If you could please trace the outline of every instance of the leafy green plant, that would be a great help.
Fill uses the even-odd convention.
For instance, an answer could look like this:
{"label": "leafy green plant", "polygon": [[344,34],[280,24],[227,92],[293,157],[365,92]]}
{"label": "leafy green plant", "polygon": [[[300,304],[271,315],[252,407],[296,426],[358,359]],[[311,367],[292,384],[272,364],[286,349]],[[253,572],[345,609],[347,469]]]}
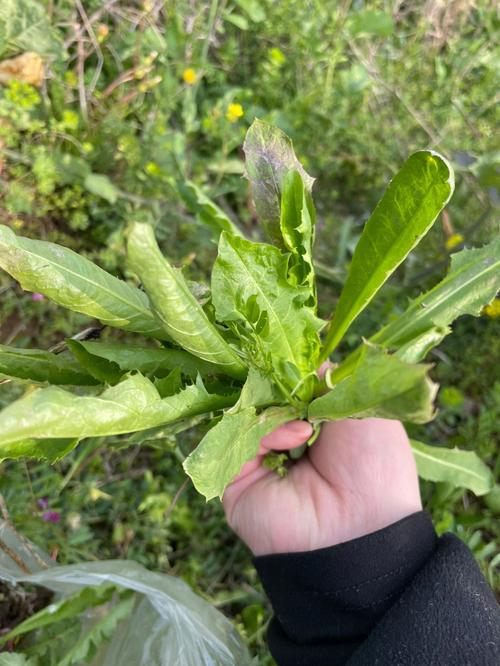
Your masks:
{"label": "leafy green plant", "polygon": [[[24,366],[11,348],[0,349],[0,362],[4,375],[26,379],[30,367],[30,380],[57,384],[32,390],[0,412],[0,458],[59,459],[85,438],[113,436],[153,429],[195,417],[210,422],[210,429],[183,465],[198,491],[208,499],[219,496],[244,463],[255,456],[261,438],[281,424],[296,418],[308,418],[318,429],[321,421],[378,416],[422,424],[432,419],[437,386],[429,377],[430,366],[421,363],[428,351],[450,332],[450,323],[461,314],[477,315],[495,296],[500,285],[500,241],[454,255],[449,274],[437,286],[408,305],[407,310],[322,375],[318,368],[334,351],[361,312],[433,224],[454,191],[453,171],[445,159],[433,151],[420,151],[410,156],[394,178],[366,223],[330,324],[318,318],[313,248],[316,216],[311,194],[313,180],[297,160],[290,140],[282,131],[256,120],[245,139],[246,167],[255,206],[271,244],[249,240],[197,194],[194,200],[222,230],[209,291],[190,281],[161,254],[150,224],[132,222],[128,235],[128,264],[147,292],[115,278],[76,253],[54,244],[17,237],[10,229],[0,226],[0,265],[27,289],[41,293],[63,306],[99,319],[106,326],[120,328],[158,341],[157,347],[68,340],[67,350],[53,359],[53,372],[48,372],[49,354],[27,353]],[[415,444],[420,474],[432,480],[445,480],[481,494],[492,488],[491,472],[474,454]],[[75,394],[56,385],[73,382],[82,388]],[[106,387],[97,395],[91,379]]]}

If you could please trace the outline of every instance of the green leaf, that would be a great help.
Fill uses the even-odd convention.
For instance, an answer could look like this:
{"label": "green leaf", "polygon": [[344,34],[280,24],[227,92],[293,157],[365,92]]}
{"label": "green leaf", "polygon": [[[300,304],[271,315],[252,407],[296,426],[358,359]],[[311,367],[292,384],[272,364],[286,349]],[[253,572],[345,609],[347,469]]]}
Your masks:
{"label": "green leaf", "polygon": [[272,241],[279,246],[284,247],[280,229],[280,205],[284,178],[290,170],[298,171],[308,192],[311,191],[314,179],[306,173],[295,155],[291,139],[281,130],[270,124],[260,120],[255,120],[247,132],[243,148],[245,153],[246,163],[246,175],[250,182],[252,195],[258,217],[264,229]]}
{"label": "green leaf", "polygon": [[[298,380],[316,370],[319,350],[319,331],[323,324],[314,314],[314,310],[304,304],[311,294],[307,288],[292,286],[287,279],[289,255],[284,255],[276,248],[270,245],[248,241],[223,232],[220,239],[218,256],[212,272],[212,297],[218,320],[228,322],[238,322],[240,326],[239,333],[243,335],[242,327],[246,329],[256,345],[251,351],[249,361],[265,372],[273,369],[276,375],[286,379],[284,364],[289,363],[297,369]],[[293,389],[297,382],[292,385],[287,381],[289,388]]]}
{"label": "green leaf", "polygon": [[265,11],[264,9],[258,0],[235,0],[237,5],[247,14],[251,21],[258,23],[264,21],[266,17]]}
{"label": "green leaf", "polygon": [[83,343],[76,340],[68,339],[66,343],[68,347],[75,357],[78,362],[97,380],[102,383],[111,384],[116,384],[124,373],[118,364],[114,362],[93,354],[88,351]]}
{"label": "green leaf", "polygon": [[[465,249],[453,255],[451,259],[451,265],[448,275],[434,288],[415,299],[401,316],[383,328],[371,338],[372,342],[395,350],[404,347],[404,353],[409,354],[413,348],[421,346],[421,337],[434,330],[440,332],[440,337],[436,334],[432,347],[442,340],[450,331],[449,325],[459,316],[466,315],[478,316],[484,306],[494,298],[500,288],[500,237],[481,248],[473,249]],[[415,356],[420,360],[423,356],[416,350]]]}
{"label": "green leaf", "polygon": [[113,342],[99,341],[83,341],[79,344],[89,353],[109,361],[119,366],[122,371],[128,371],[137,370],[144,374],[156,376],[163,376],[167,372],[179,367],[182,374],[195,379],[199,373],[202,376],[225,373],[225,368],[202,360],[184,351],[179,349],[132,346]]}
{"label": "green leaf", "polygon": [[[439,344],[442,340],[451,330],[450,328],[438,328],[434,327],[420,334],[412,340],[395,351],[395,355],[402,360],[408,363],[417,363],[424,359],[430,350]],[[380,346],[385,348],[385,345]]]}
{"label": "green leaf", "polygon": [[172,267],[162,255],[157,245],[152,227],[143,223],[136,223],[131,226],[128,243],[128,255],[131,268],[139,277],[144,286],[157,315],[167,333],[187,351],[204,360],[224,367],[227,374],[239,378],[246,376],[246,368],[209,319],[191,292],[180,270]]}
{"label": "green leaf", "polygon": [[80,591],[59,601],[53,602],[35,614],[25,620],[8,633],[4,635],[0,638],[0,645],[4,645],[8,641],[32,631],[43,628],[47,626],[66,619],[72,618],[89,609],[106,603],[110,601],[116,589],[115,585],[103,585],[98,587],[85,587]]}
{"label": "green leaf", "polygon": [[62,184],[83,186],[85,178],[91,173],[91,169],[87,160],[71,153],[63,152],[59,149],[55,149],[52,154],[56,169],[57,175],[57,181]]}
{"label": "green leaf", "polygon": [[35,51],[43,55],[61,53],[62,49],[60,38],[51,25],[46,7],[35,0],[3,0],[0,4],[0,58],[26,51]]}
{"label": "green leaf", "polygon": [[84,663],[91,663],[90,659],[98,648],[110,639],[120,623],[130,615],[136,602],[137,597],[132,591],[126,590],[120,594],[120,601],[112,605],[97,621],[93,623],[89,630],[83,633],[70,650],[65,655],[62,660],[56,666],[78,666]]}
{"label": "green leaf", "polygon": [[114,435],[143,430],[176,421],[181,419],[230,406],[235,403],[238,396],[209,394],[200,382],[189,386],[175,395],[162,399],[151,381],[138,373],[127,378],[115,386],[108,388],[99,396],[78,396],[56,387],[50,387],[33,391],[17,400],[0,412],[0,458],[3,445],[29,439],[56,438],[76,438],[80,440],[87,437]]}
{"label": "green leaf", "polygon": [[[397,419],[417,423],[425,423],[433,418],[433,402],[438,387],[427,376],[430,365],[410,365],[383,351],[369,345],[364,345],[352,374],[335,385],[329,392],[313,401],[309,407],[308,418],[312,420],[337,420],[350,417],[360,418],[369,417],[379,417]],[[334,372],[331,380],[335,379]]]}
{"label": "green leaf", "polygon": [[243,464],[254,458],[257,453],[261,439],[280,425],[296,418],[299,414],[292,406],[269,408],[257,415],[254,407],[249,407],[235,413],[226,412],[221,420],[208,432],[195,450],[184,462],[183,466],[198,491],[205,496],[207,500],[222,496],[226,487],[240,471]]}
{"label": "green leaf", "polygon": [[72,438],[67,438],[63,439],[27,439],[3,444],[0,448],[0,462],[9,459],[17,460],[22,459],[30,459],[47,462],[53,464],[59,461],[75,449],[78,444],[78,439]]}
{"label": "green leaf", "polygon": [[241,30],[246,31],[249,27],[248,20],[243,16],[234,12],[230,13],[228,10],[223,16],[224,20],[230,22]]}
{"label": "green leaf", "polygon": [[241,231],[224,212],[224,211],[205,195],[201,189],[191,181],[186,181],[182,183],[178,183],[178,189],[185,203],[191,212],[197,215],[198,219],[205,225],[212,229],[215,233],[220,234],[221,231],[226,231],[235,235],[245,237]]}
{"label": "green leaf", "polygon": [[445,482],[455,487],[469,489],[479,496],[487,493],[494,487],[494,481],[492,473],[488,466],[484,463],[480,459],[474,452],[456,449],[450,449],[428,445],[416,440],[410,440],[419,475],[424,479],[436,482]]}
{"label": "green leaf", "polygon": [[90,173],[85,176],[83,183],[84,188],[89,192],[104,199],[111,204],[117,203],[118,195],[118,191],[108,177],[105,175],[93,173]]}
{"label": "green leaf", "polygon": [[19,349],[0,344],[0,374],[15,378],[29,380],[35,382],[46,382],[51,384],[70,385],[94,385],[100,383],[94,377],[87,373],[78,363],[64,355],[51,353],[46,351],[33,349]]}
{"label": "green leaf", "polygon": [[42,293],[58,304],[70,309],[99,319],[103,324],[164,339],[166,336],[151,310],[146,295],[138,289],[111,275],[87,259],[68,249],[49,242],[33,240],[16,236],[10,228],[0,225],[0,266],[20,283],[23,288],[29,291]]}
{"label": "green leaf", "polygon": [[348,23],[348,30],[352,36],[363,34],[375,35],[381,37],[386,37],[391,35],[394,30],[394,23],[391,14],[383,11],[366,9],[355,11]]}
{"label": "green leaf", "polygon": [[314,242],[315,222],[315,211],[311,196],[304,186],[301,176],[297,171],[291,171],[284,177],[281,205],[280,229],[286,249],[291,253],[289,276],[290,282],[295,285],[307,286],[311,294],[311,304],[316,305],[316,294],[315,279],[312,252]]}
{"label": "green leaf", "polygon": [[162,398],[177,394],[182,388],[182,378],[180,369],[176,368],[170,372],[167,376],[154,381],[154,385]]}
{"label": "green leaf", "polygon": [[[483,307],[493,299],[500,288],[500,239],[495,239],[490,243],[478,249],[465,249],[451,256],[451,268],[446,277],[432,289],[412,301],[405,312],[380,330],[370,338],[370,342],[387,349],[395,350],[398,357],[407,362],[413,363],[422,360],[430,349],[440,343],[444,337],[451,332],[450,325],[458,317],[464,315],[479,316]],[[362,345],[346,358],[334,373],[338,380],[350,374],[361,351]]]}
{"label": "green leaf", "polygon": [[40,666],[37,660],[20,653],[2,653],[0,656],[0,666]]}
{"label": "green leaf", "polygon": [[439,154],[429,151],[419,151],[411,156],[392,180],[382,198],[368,220],[354,252],[349,272],[328,332],[321,357],[324,361],[336,347],[353,321],[368,304],[388,278],[427,232],[451,196],[454,186],[453,173],[450,165]]}
{"label": "green leaf", "polygon": [[232,410],[238,410],[250,407],[261,408],[281,403],[284,401],[284,397],[270,377],[266,376],[254,368],[250,368],[247,377],[246,381],[242,389],[238,402]]}
{"label": "green leaf", "polygon": [[500,515],[500,483],[495,483],[484,499],[484,502],[489,509],[496,515]]}

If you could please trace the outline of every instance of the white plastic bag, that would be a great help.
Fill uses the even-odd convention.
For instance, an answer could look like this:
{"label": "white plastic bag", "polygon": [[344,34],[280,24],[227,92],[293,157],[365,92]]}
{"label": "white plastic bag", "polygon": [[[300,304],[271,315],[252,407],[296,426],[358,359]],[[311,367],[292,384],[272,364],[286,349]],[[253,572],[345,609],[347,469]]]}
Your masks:
{"label": "white plastic bag", "polygon": [[[11,583],[28,582],[53,590],[59,598],[78,592],[83,587],[111,584],[134,591],[139,597],[130,616],[119,625],[109,642],[101,648],[89,666],[245,666],[252,663],[247,650],[231,622],[209,604],[193,593],[187,584],[174,577],[149,571],[136,562],[124,560],[98,561],[66,566],[54,566],[48,557],[33,545],[21,538],[6,523],[0,523],[0,578]],[[92,612],[86,622],[92,622]]]}

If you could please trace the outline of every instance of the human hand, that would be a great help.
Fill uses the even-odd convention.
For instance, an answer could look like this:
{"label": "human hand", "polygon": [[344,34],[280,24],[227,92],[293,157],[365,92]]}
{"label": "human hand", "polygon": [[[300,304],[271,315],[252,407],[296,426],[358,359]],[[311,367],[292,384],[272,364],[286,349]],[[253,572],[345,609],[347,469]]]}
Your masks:
{"label": "human hand", "polygon": [[272,450],[289,450],[302,445],[312,434],[312,425],[303,421],[290,422],[262,439],[257,457],[244,465],[240,473],[224,492],[223,501],[227,522],[256,555],[276,553],[308,551],[348,541],[383,528],[404,517],[422,509],[416,467],[407,435],[401,423],[393,420],[371,418],[360,420],[349,419],[324,424],[319,438],[300,460],[293,464],[284,478],[263,466],[264,455]]}

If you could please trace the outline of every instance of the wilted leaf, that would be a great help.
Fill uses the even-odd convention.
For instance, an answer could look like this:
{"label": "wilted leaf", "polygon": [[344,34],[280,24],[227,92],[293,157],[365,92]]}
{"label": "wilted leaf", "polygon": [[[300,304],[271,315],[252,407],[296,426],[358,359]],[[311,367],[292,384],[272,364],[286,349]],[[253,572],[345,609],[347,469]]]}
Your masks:
{"label": "wilted leaf", "polygon": [[279,246],[283,247],[283,241],[280,230],[280,208],[283,180],[288,172],[292,170],[298,171],[308,192],[311,191],[314,179],[306,173],[295,155],[291,139],[282,131],[272,125],[260,120],[255,120],[248,131],[243,145],[246,161],[246,174],[250,182],[252,195],[258,217],[266,232],[272,241]]}
{"label": "wilted leaf", "polygon": [[41,86],[45,74],[43,61],[38,53],[31,52],[27,52],[13,58],[4,60],[0,62],[0,84],[7,84],[14,79],[37,87]]}
{"label": "wilted leaf", "polygon": [[321,360],[325,360],[336,347],[353,321],[368,304],[388,278],[427,232],[451,196],[454,188],[453,172],[447,161],[436,153],[429,151],[420,151],[411,156],[392,180],[382,198],[366,223],[361,237],[355,249],[347,278],[333,317],[325,342]]}
{"label": "wilted leaf", "polygon": [[[309,407],[308,418],[312,420],[337,420],[350,417],[360,418],[369,417],[378,417],[396,419],[417,423],[425,423],[433,418],[433,402],[438,387],[427,376],[430,365],[410,365],[383,351],[368,345],[364,345],[352,374],[335,385],[329,392],[313,401]],[[335,382],[335,372],[331,379]]]}
{"label": "wilted leaf", "polygon": [[24,289],[44,294],[58,304],[69,309],[100,319],[103,324],[149,335],[163,339],[167,337],[150,308],[146,295],[138,289],[116,278],[75,252],[53,243],[16,236],[10,228],[0,225],[0,266],[19,282]]}
{"label": "wilted leaf", "polygon": [[209,362],[225,367],[227,374],[240,378],[246,376],[246,368],[209,319],[189,289],[188,285],[180,270],[171,266],[161,253],[156,242],[152,227],[148,224],[134,223],[130,230],[128,242],[128,255],[130,267],[139,277],[147,293],[157,315],[168,335],[187,351]]}
{"label": "wilted leaf", "polygon": [[431,446],[415,440],[410,440],[419,475],[424,479],[436,482],[446,482],[454,487],[471,489],[478,496],[488,492],[494,487],[494,481],[492,473],[488,466],[479,459],[475,452]]}
{"label": "wilted leaf", "polygon": [[270,407],[258,415],[252,406],[235,413],[225,413],[221,421],[208,432],[195,450],[184,462],[184,469],[191,478],[197,490],[209,500],[217,496],[221,497],[226,487],[240,471],[244,463],[254,458],[257,453],[261,439],[280,425],[296,418],[299,413],[292,407]]}

